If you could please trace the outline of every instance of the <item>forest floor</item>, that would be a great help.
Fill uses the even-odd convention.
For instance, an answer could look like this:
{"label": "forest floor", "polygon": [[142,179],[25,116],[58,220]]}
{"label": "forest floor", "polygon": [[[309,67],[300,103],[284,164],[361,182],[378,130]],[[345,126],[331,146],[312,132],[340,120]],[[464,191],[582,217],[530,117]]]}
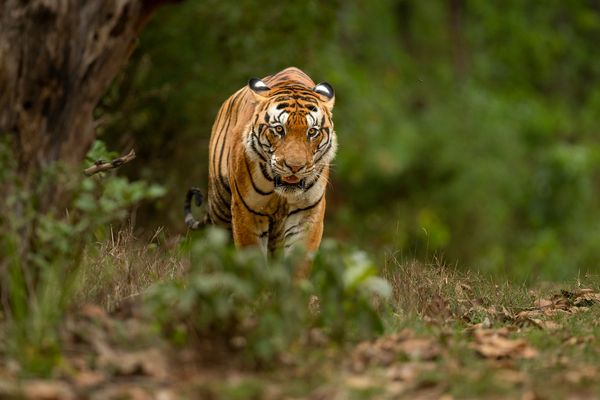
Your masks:
{"label": "forest floor", "polygon": [[395,307],[387,311],[385,332],[373,340],[341,344],[333,342],[319,329],[308,330],[301,341],[267,365],[247,364],[233,346],[215,346],[214,341],[196,340],[180,346],[164,339],[157,326],[143,314],[138,296],[128,296],[109,312],[104,304],[83,304],[72,310],[61,324],[60,335],[61,351],[58,362],[49,377],[41,378],[9,358],[0,359],[0,398],[53,399],[296,399],[450,399],[469,398],[578,399],[600,398],[600,282],[591,278],[568,285],[546,284],[529,287],[495,283],[491,280],[451,271],[442,267],[413,264],[398,266],[398,270],[386,276],[393,286]]}

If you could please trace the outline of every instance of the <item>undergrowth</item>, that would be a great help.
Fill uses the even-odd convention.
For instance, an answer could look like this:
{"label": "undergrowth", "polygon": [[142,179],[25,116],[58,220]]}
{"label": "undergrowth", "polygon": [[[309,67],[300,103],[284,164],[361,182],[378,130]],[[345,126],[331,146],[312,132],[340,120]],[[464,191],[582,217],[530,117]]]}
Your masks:
{"label": "undergrowth", "polygon": [[[28,178],[38,183],[35,187],[25,182],[17,173],[17,164],[9,143],[3,140],[0,144],[0,182],[3,192],[0,202],[0,233],[0,293],[3,328],[9,332],[1,350],[15,358],[24,366],[24,370],[39,375],[48,375],[60,360],[59,338],[57,334],[64,312],[71,303],[77,288],[77,277],[84,262],[84,253],[95,240],[105,239],[110,223],[124,220],[132,206],[146,199],[154,199],[165,194],[162,187],[141,181],[132,182],[111,172],[87,178],[82,177],[83,165],[79,171],[60,164],[50,165],[37,176]],[[59,187],[70,196],[63,210],[48,209],[45,196],[53,192],[55,187]],[[102,158],[108,159],[112,156],[101,142],[96,142],[88,155],[88,162]]]}
{"label": "undergrowth", "polygon": [[189,248],[190,266],[188,273],[173,280],[157,283],[147,292],[146,301],[150,315],[157,319],[165,332],[175,341],[184,342],[190,339],[217,339],[222,345],[239,350],[252,362],[268,362],[299,342],[311,329],[318,328],[329,338],[340,343],[372,337],[383,331],[383,318],[380,312],[391,292],[388,282],[377,276],[378,270],[363,252],[346,249],[334,242],[325,242],[313,263],[310,279],[299,281],[294,280],[294,271],[304,258],[302,251],[288,257],[275,256],[267,259],[259,249],[236,250],[229,240],[229,232],[210,227],[204,232],[184,242],[183,246]]}

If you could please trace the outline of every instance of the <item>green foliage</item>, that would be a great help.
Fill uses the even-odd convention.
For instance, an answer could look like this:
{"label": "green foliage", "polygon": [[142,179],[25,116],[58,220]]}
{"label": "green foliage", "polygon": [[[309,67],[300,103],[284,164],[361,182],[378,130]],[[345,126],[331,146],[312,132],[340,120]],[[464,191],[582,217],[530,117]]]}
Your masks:
{"label": "green foliage", "polygon": [[[215,113],[222,101],[253,76],[264,76],[291,64],[302,68],[316,80],[328,80],[336,89],[335,122],[340,144],[332,179],[326,236],[342,237],[373,249],[387,248],[420,257],[441,254],[450,262],[523,280],[539,277],[559,279],[598,268],[596,245],[600,239],[598,170],[600,149],[596,126],[600,116],[600,65],[594,58],[600,33],[600,11],[587,1],[509,2],[386,0],[341,2],[264,3],[259,7],[252,1],[187,2],[178,7],[164,8],[143,35],[134,61],[99,109],[110,121],[104,132],[108,141],[136,141],[148,167],[139,174],[168,184],[174,200],[179,201],[186,187],[205,184],[208,138]],[[166,223],[182,227],[178,208],[160,209]]]}
{"label": "green foliage", "polygon": [[[144,199],[153,199],[162,195],[165,191],[162,187],[141,182],[130,183],[126,178],[111,175],[80,179],[80,172],[70,171],[59,165],[49,166],[38,179],[41,186],[30,190],[17,178],[15,162],[8,144],[2,143],[0,147],[0,169],[2,173],[2,187],[6,190],[0,206],[2,217],[0,224],[1,271],[3,284],[2,291],[3,302],[2,309],[12,331],[9,351],[22,362],[28,372],[45,374],[57,361],[58,354],[56,331],[57,325],[73,293],[73,285],[82,260],[83,249],[93,240],[104,237],[108,223],[124,218],[129,208]],[[51,212],[39,212],[40,208],[45,210],[43,196],[52,185],[66,185],[73,196],[64,215]],[[93,146],[94,156],[110,156],[101,143]],[[23,230],[30,231],[29,241],[23,240]]]}
{"label": "green foliage", "polygon": [[[180,341],[182,335],[193,333],[199,337],[220,338],[229,346],[243,346],[249,359],[267,361],[290,347],[312,327],[320,328],[333,339],[341,340],[366,338],[382,330],[382,321],[374,300],[388,298],[391,290],[387,282],[376,276],[377,270],[361,252],[340,251],[340,247],[331,243],[324,246],[315,260],[311,280],[293,282],[294,267],[303,261],[302,253],[287,257],[277,257],[267,260],[259,249],[236,250],[229,242],[229,233],[217,228],[211,228],[184,244],[190,246],[191,266],[188,274],[181,279],[157,284],[147,293],[147,303],[150,312],[176,341]],[[182,333],[181,323],[189,330]]]}
{"label": "green foliage", "polygon": [[378,276],[378,269],[364,252],[358,251],[350,252],[334,241],[325,241],[315,259],[311,280],[319,300],[320,309],[316,316],[318,325],[323,326],[332,337],[340,339],[352,339],[367,338],[383,330],[382,311],[384,304],[374,305],[372,297],[375,293],[377,299],[386,300],[391,296],[391,287],[386,280]]}

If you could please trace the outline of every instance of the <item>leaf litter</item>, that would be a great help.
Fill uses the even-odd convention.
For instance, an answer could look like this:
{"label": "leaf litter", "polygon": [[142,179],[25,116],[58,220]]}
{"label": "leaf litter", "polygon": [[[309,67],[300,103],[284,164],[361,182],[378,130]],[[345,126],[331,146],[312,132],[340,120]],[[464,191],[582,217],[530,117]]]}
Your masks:
{"label": "leaf litter", "polygon": [[[320,384],[308,397],[288,397],[293,398],[343,398],[353,391],[367,391],[373,388],[383,388],[378,398],[453,398],[447,394],[449,381],[434,376],[449,376],[467,368],[466,375],[479,376],[453,354],[452,348],[457,345],[456,341],[466,341],[465,348],[487,362],[497,379],[509,385],[523,387],[522,398],[539,398],[528,372],[519,369],[519,363],[539,359],[544,351],[533,346],[522,334],[530,329],[552,332],[568,330],[555,321],[555,317],[585,313],[600,302],[600,294],[591,289],[562,290],[548,298],[541,297],[532,301],[532,307],[511,309],[476,298],[468,284],[456,284],[458,307],[452,307],[451,302],[436,294],[432,307],[425,307],[422,320],[441,330],[453,325],[462,326],[465,333],[449,340],[442,335],[419,334],[413,329],[408,329],[356,344],[345,356],[337,383]],[[156,338],[150,326],[137,315],[115,317],[97,306],[85,305],[65,322],[62,334],[64,362],[50,379],[11,380],[4,370],[0,376],[0,397],[22,397],[28,399],[167,399],[181,398],[182,389],[198,379],[197,372],[183,372],[173,349]],[[599,367],[588,363],[574,363],[562,354],[553,361],[545,359],[546,368],[560,368],[556,378],[568,385],[579,385],[598,380]],[[560,340],[563,347],[585,346],[596,341],[593,335],[571,335]],[[320,342],[319,348],[327,347],[327,338],[318,330],[318,338],[308,342]],[[275,393],[267,398],[284,398],[282,389],[274,388],[264,393]],[[222,377],[239,376],[240,371],[224,371]],[[284,368],[295,368],[299,363],[291,363]],[[442,316],[439,320],[435,318],[436,311]]]}

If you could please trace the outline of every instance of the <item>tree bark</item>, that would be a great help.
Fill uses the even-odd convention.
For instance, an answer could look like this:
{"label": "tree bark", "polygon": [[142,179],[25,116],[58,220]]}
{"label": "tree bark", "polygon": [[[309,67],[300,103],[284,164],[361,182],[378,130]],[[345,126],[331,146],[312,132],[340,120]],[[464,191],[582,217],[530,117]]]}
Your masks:
{"label": "tree bark", "polygon": [[[69,185],[62,185],[58,180],[42,186],[43,171],[57,162],[74,167],[79,165],[96,136],[92,113],[98,102],[133,50],[139,33],[154,9],[161,4],[177,2],[179,0],[0,0],[0,141],[10,136],[16,169],[18,188],[1,185],[0,204],[0,236],[9,233],[18,238],[3,246],[11,249],[12,260],[20,260],[29,292],[35,292],[37,267],[27,261],[31,252],[35,250],[35,233],[36,219],[23,218],[29,207],[34,207],[36,216],[51,212],[55,215],[63,215],[69,198]],[[6,308],[8,263],[0,253],[0,293]],[[19,204],[20,193],[34,194],[33,204]],[[8,218],[20,221],[17,225],[7,223]],[[12,232],[1,232],[10,228]]]}
{"label": "tree bark", "polygon": [[27,173],[34,171],[60,160],[68,164],[79,163],[95,138],[92,112],[112,80],[129,57],[142,27],[155,6],[174,0],[29,0],[4,0],[0,8],[0,134],[12,134],[20,171]]}

